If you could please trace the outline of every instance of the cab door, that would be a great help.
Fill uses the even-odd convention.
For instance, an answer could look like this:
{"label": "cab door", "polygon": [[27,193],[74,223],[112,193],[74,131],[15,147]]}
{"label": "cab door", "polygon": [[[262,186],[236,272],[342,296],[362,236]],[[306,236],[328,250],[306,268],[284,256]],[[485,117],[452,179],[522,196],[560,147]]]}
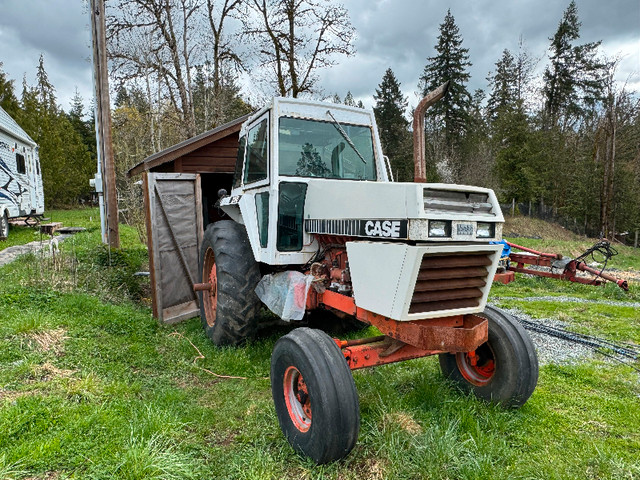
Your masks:
{"label": "cab door", "polygon": [[269,110],[259,117],[248,127],[244,142],[245,148],[241,182],[243,195],[239,201],[242,214],[242,220],[245,225],[256,261],[267,261],[270,240],[269,235],[269,216],[270,206],[272,202],[270,190],[271,142]]}

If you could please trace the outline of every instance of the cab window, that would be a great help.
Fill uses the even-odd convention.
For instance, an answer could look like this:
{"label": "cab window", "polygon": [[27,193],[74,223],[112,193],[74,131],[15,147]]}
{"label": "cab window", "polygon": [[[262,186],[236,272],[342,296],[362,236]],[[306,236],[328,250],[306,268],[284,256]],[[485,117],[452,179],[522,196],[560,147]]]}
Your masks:
{"label": "cab window", "polygon": [[268,122],[266,117],[262,121],[250,129],[247,136],[247,149],[244,173],[244,184],[253,183],[267,178],[268,166]]}

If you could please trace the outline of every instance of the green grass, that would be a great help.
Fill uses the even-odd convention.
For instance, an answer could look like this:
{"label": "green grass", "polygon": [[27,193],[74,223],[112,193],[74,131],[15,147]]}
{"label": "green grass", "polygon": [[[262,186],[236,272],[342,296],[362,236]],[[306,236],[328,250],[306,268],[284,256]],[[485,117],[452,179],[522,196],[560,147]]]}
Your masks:
{"label": "green grass", "polygon": [[[541,368],[538,388],[520,411],[502,410],[459,392],[442,378],[435,357],[354,372],[361,408],[361,432],[355,449],[345,460],[319,467],[294,453],[280,431],[269,391],[270,353],[279,334],[268,334],[241,348],[216,348],[205,338],[197,318],[172,326],[160,326],[143,304],[146,284],[131,272],[144,266],[144,252],[133,229],[121,227],[123,252],[109,254],[99,243],[99,227],[64,241],[62,254],[53,259],[31,255],[0,269],[0,479],[52,478],[61,479],[280,479],[284,478],[333,479],[640,479],[640,381],[637,373],[628,367],[594,359],[579,365],[548,365]],[[519,308],[533,316],[559,318],[584,331],[621,340],[640,340],[640,320],[636,309],[625,307],[599,307],[595,304],[528,301],[527,297],[562,295],[585,299],[605,298],[618,301],[638,301],[635,285],[628,295],[615,287],[599,288],[520,276],[516,283],[495,286],[492,294],[501,305]],[[246,377],[241,379],[220,378],[210,373]],[[637,257],[631,266],[640,270]]]}
{"label": "green grass", "polygon": [[[85,208],[87,209],[65,210],[47,210],[44,214],[46,218],[51,218],[46,222],[62,222],[64,226],[83,227],[93,231],[100,229],[100,220],[98,208]],[[30,227],[15,225],[11,225],[8,238],[5,240],[0,240],[0,251],[12,246],[25,244],[30,242],[43,240],[45,241],[49,239],[49,235],[41,235],[37,227]]]}

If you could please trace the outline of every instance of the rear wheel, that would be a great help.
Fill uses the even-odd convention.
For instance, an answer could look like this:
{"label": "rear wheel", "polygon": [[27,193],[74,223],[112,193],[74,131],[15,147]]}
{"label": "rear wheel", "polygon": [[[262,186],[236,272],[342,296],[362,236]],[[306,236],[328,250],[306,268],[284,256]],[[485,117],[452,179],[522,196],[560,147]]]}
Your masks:
{"label": "rear wheel", "polygon": [[210,283],[210,288],[201,293],[200,314],[203,327],[208,337],[217,345],[236,345],[254,336],[257,330],[257,317],[261,304],[254,290],[261,277],[258,266],[254,258],[244,226],[232,221],[227,220],[208,225],[204,234],[200,260],[201,283]]}
{"label": "rear wheel", "polygon": [[0,216],[0,240],[4,240],[8,238],[9,228],[8,215],[6,211]]}
{"label": "rear wheel", "polygon": [[530,337],[521,325],[510,315],[496,308],[488,306],[480,316],[486,317],[489,322],[488,341],[472,352],[439,355],[440,366],[444,375],[458,384],[463,390],[472,392],[480,398],[509,407],[516,408],[522,406],[534,391],[538,377],[538,363],[536,351]]}
{"label": "rear wheel", "polygon": [[296,329],[278,340],[274,348],[271,361],[271,386],[274,403],[280,426],[286,438],[297,452],[309,457],[320,465],[343,458],[351,451],[357,440],[360,422],[358,397],[352,374],[341,351],[333,340],[322,331],[303,327]]}

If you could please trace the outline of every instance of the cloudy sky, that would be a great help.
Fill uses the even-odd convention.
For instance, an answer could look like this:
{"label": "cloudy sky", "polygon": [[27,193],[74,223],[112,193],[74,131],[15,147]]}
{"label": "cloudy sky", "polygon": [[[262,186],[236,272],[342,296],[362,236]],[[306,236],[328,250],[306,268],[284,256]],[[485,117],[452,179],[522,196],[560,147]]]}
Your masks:
{"label": "cloudy sky", "polygon": [[[544,69],[549,39],[554,33],[569,0],[448,0],[343,0],[357,33],[356,56],[341,59],[339,65],[322,73],[322,87],[327,95],[337,93],[343,97],[349,90],[369,107],[373,104],[372,96],[386,69],[391,66],[412,106],[417,104],[416,92],[418,81],[428,57],[433,55],[440,25],[449,7],[454,16],[473,64],[469,89],[486,88],[486,77],[505,48],[516,52],[521,35],[530,54],[540,59],[538,70]],[[0,61],[6,74],[14,80],[19,95],[24,75],[30,85],[35,83],[35,71],[40,53],[44,54],[46,70],[57,91],[59,103],[67,110],[76,87],[87,103],[92,94],[92,85],[89,16],[84,0],[0,0]],[[602,40],[602,52],[609,56],[622,56],[617,78],[640,92],[640,0],[577,0],[583,42]]]}

